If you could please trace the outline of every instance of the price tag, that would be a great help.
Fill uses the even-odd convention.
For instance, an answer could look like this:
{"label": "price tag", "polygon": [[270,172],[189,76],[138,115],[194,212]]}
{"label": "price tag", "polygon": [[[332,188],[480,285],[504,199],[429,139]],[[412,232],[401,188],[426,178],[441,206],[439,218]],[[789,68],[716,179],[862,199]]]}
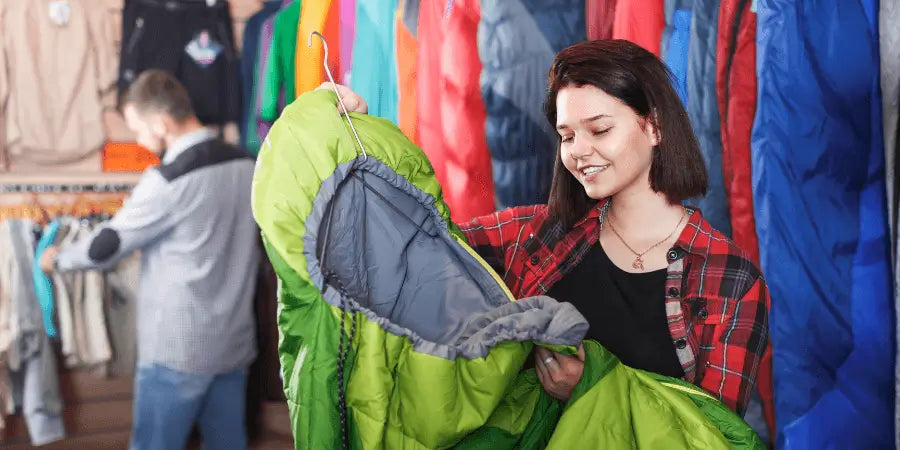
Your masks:
{"label": "price tag", "polygon": [[71,15],[71,6],[68,0],[56,0],[48,3],[49,13],[49,17],[53,23],[59,26],[64,26],[69,23]]}

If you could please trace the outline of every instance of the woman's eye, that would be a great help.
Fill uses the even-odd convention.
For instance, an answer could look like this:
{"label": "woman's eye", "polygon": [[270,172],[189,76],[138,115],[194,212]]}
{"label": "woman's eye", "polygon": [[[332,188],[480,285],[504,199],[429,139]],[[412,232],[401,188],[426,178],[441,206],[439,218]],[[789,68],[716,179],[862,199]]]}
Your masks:
{"label": "woman's eye", "polygon": [[574,138],[571,136],[562,136],[561,138],[561,142],[563,143],[567,143],[572,142]]}
{"label": "woman's eye", "polygon": [[612,128],[608,128],[606,129],[592,132],[594,136],[599,136],[607,133]]}

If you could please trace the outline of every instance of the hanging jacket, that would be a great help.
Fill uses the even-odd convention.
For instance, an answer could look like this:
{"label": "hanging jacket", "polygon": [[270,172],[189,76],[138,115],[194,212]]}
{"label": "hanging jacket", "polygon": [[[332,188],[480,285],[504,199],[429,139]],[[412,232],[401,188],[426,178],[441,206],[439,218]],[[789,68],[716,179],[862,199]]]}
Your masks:
{"label": "hanging jacket", "polygon": [[[889,1],[881,1],[879,15],[879,36],[881,71],[881,84],[886,171],[887,197],[892,238],[892,242],[896,243],[897,239],[898,207],[898,173],[896,169],[896,155],[899,142],[897,136],[900,117],[900,57],[897,52],[900,47],[900,29],[897,25],[900,21],[900,3]],[[894,281],[900,281],[900,270],[898,276]],[[900,423],[900,414],[897,421]]]}
{"label": "hanging jacket", "polygon": [[878,61],[876,1],[845,2],[835,0],[810,4],[784,0],[758,0],[758,24],[757,45],[758,102],[752,137],[753,196],[762,267],[768,277],[772,300],[771,320],[778,448],[889,448],[893,442],[894,338],[891,315],[892,303],[885,192],[885,174]]}
{"label": "hanging jacket", "polygon": [[[756,49],[757,17],[750,0],[723,0],[720,7],[715,47],[716,95],[718,101],[721,141],[721,159],[722,177],[729,213],[732,237],[736,244],[747,252],[754,261],[759,261],[759,245],[756,232],[756,221],[754,215],[751,170],[751,149],[750,142],[757,102]],[[773,381],[771,340],[761,361],[757,389],[763,404],[763,410],[771,437],[776,432]],[[714,181],[711,171],[710,183],[711,189]]]}
{"label": "hanging jacket", "polygon": [[412,142],[418,144],[417,129],[416,84],[417,46],[416,38],[414,34],[418,17],[418,0],[405,0],[399,3],[395,22],[396,30],[396,36],[395,57],[397,61],[398,79],[398,126]]}
{"label": "hanging jacket", "polygon": [[[7,73],[8,69],[4,50],[0,52],[0,172],[8,171],[8,157],[6,149],[6,140],[5,136],[6,122],[6,99],[8,95],[8,77]],[[0,23],[4,23],[5,9],[0,5]],[[2,413],[0,413],[0,429],[2,429]]]}
{"label": "hanging jacket", "polygon": [[[436,176],[443,186],[449,186],[443,172],[444,161],[443,150],[443,136],[440,104],[442,83],[440,82],[441,56],[439,50],[444,37],[443,16],[446,4],[432,1],[420,3],[417,32],[416,90],[417,110],[429,112],[417,115],[417,130],[419,143],[434,168]],[[444,200],[457,215],[463,206],[462,202],[457,202],[450,191],[445,191]],[[493,193],[492,191],[490,204],[488,214],[493,208]],[[489,175],[489,162],[486,166]],[[480,112],[483,114],[483,104]]]}
{"label": "hanging jacket", "polygon": [[617,0],[586,0],[586,16],[587,38],[591,40],[604,39],[612,39],[613,25],[615,17],[615,11]]}
{"label": "hanging jacket", "polygon": [[296,98],[295,71],[295,58],[300,15],[302,4],[301,0],[294,0],[290,5],[284,8],[276,15],[274,23],[274,34],[266,67],[266,76],[263,94],[263,103],[260,116],[262,120],[272,122],[280,115],[282,98],[284,103],[289,104]]}
{"label": "hanging jacket", "polygon": [[661,35],[665,27],[664,0],[644,0],[640,1],[619,1],[616,5],[612,39],[624,39],[635,43],[658,56],[660,56]]}
{"label": "hanging jacket", "polygon": [[492,158],[494,182],[498,204],[503,207],[545,203],[548,197],[558,138],[556,131],[548,124],[542,110],[547,87],[547,71],[557,53],[568,46],[585,39],[584,0],[570,0],[551,2],[544,0],[486,0],[481,2],[481,18],[478,31],[478,50],[482,65],[481,89],[487,114],[486,135]]}
{"label": "hanging jacket", "polygon": [[397,104],[398,100],[397,73],[395,54],[395,28],[394,23],[398,0],[356,0],[356,15],[354,53],[351,81],[351,88],[368,102],[370,114],[385,118],[397,124]]}
{"label": "hanging jacket", "polygon": [[275,124],[261,152],[254,182],[254,214],[262,230],[268,254],[280,279],[279,299],[280,355],[296,448],[338,448],[343,440],[351,448],[661,448],[762,448],[758,438],[736,414],[700,389],[685,382],[625,367],[595,341],[585,341],[585,371],[567,405],[551,399],[543,390],[533,370],[520,371],[535,343],[570,354],[587,331],[587,324],[573,306],[540,296],[515,301],[503,282],[467,244],[442,201],[441,190],[425,155],[405,138],[397,127],[382,118],[351,114],[368,156],[361,155],[344,119],[333,113],[337,100],[331,91],[305,93]]}
{"label": "hanging jacket", "polygon": [[756,224],[753,212],[753,200],[751,180],[750,139],[756,111],[756,13],[751,11],[751,2],[746,0],[722,0],[718,23],[716,53],[716,89],[721,129],[723,177],[730,215],[733,239],[735,243],[750,254],[753,259],[759,261],[759,248],[756,233]]}
{"label": "hanging jacket", "polygon": [[57,332],[55,324],[55,305],[53,291],[53,286],[49,276],[42,269],[40,264],[44,251],[53,244],[60,225],[58,221],[54,221],[43,228],[41,236],[37,244],[34,257],[32,270],[34,290],[42,311],[42,315],[44,324],[44,328],[48,337],[53,338],[57,338]]}
{"label": "hanging jacket", "polygon": [[477,56],[477,26],[480,14],[478,2],[471,0],[450,2],[421,2],[419,12],[419,22],[417,26],[417,63],[416,86],[417,132],[418,139],[444,189],[444,199],[451,208],[454,221],[461,222],[477,216],[492,213],[495,209],[494,192],[490,156],[484,134],[485,110],[478,86],[481,64]]}
{"label": "hanging jacket", "polygon": [[694,0],[691,14],[689,46],[686,71],[686,108],[703,156],[708,176],[708,187],[707,194],[696,202],[712,226],[727,236],[731,236],[731,226],[722,168],[722,150],[720,128],[720,119],[716,94],[716,47],[719,1],[711,0]]}
{"label": "hanging jacket", "polygon": [[[298,29],[295,59],[295,75],[294,82],[297,95],[313,90],[327,80],[323,66],[324,52],[322,41],[314,36],[311,41],[308,40],[311,32],[317,31],[324,36],[329,46],[329,59],[328,63],[333,77],[341,73],[340,64],[341,43],[336,21],[340,18],[339,0],[306,0],[302,6]],[[307,46],[310,41],[313,46]]]}
{"label": "hanging jacket", "polygon": [[693,0],[665,0],[665,27],[663,31],[661,42],[661,51],[662,59],[668,67],[674,77],[674,86],[683,104],[687,105],[687,88],[688,56],[691,31]]}
{"label": "hanging jacket", "polygon": [[[900,60],[895,53],[900,46],[900,30],[896,25],[900,20],[900,3],[885,1],[880,2],[879,29],[881,61],[881,87],[883,111],[885,153],[886,161],[886,181],[888,205],[894,268],[893,280],[895,287],[900,285],[900,240],[900,220],[898,220],[898,209],[900,209],[900,196],[897,191],[900,186],[900,171],[896,170],[897,158],[897,151],[900,146]],[[896,426],[900,421],[900,396],[895,396],[895,448],[900,448],[900,426]],[[895,393],[900,391],[900,365],[895,363]],[[900,304],[897,300],[900,296],[895,293],[895,324],[900,324]],[[895,334],[896,342],[900,342],[900,325],[898,325]],[[895,361],[900,361],[900,348],[897,348]]]}
{"label": "hanging jacket", "polygon": [[340,43],[341,50],[340,55],[340,65],[341,71],[340,78],[342,84],[349,85],[352,62],[353,48],[355,40],[356,0],[340,0],[340,16],[339,21]]}
{"label": "hanging jacket", "polygon": [[257,154],[261,140],[257,136],[258,129],[256,111],[257,99],[261,92],[262,86],[257,83],[257,75],[262,68],[260,63],[261,55],[261,42],[263,26],[266,21],[277,13],[281,6],[283,0],[268,0],[261,9],[247,20],[244,30],[240,66],[242,85],[242,117],[240,121],[240,128],[241,140],[243,147],[252,153]]}
{"label": "hanging jacket", "polygon": [[0,3],[0,51],[5,55],[5,83],[0,80],[0,107],[4,125],[4,142],[0,143],[0,149],[5,148],[11,161],[21,160],[26,165],[63,165],[80,161],[98,152],[105,141],[102,111],[115,105],[115,89],[117,64],[109,12],[102,0],[68,0],[68,22],[60,26],[51,19],[46,2],[5,0]]}

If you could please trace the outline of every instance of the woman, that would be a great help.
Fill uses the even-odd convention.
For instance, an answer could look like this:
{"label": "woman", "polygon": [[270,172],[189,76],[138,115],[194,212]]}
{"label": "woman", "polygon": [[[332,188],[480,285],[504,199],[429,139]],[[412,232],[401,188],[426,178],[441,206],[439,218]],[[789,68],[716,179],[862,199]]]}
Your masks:
{"label": "woman", "polygon": [[[767,314],[769,299],[762,273],[743,251],[709,225],[698,210],[682,206],[683,201],[705,194],[708,180],[702,158],[685,111],[662,62],[651,53],[628,41],[592,41],[573,45],[558,54],[550,71],[545,115],[560,137],[550,196],[548,205],[515,208],[478,218],[462,228],[470,243],[502,276],[517,298],[544,294],[575,305],[591,324],[587,338],[596,340],[629,366],[687,380],[701,387],[743,416],[768,339]],[[584,370],[583,353],[571,356],[537,348],[535,366],[541,382],[548,394],[567,401]],[[365,101],[346,89],[341,94],[350,111],[366,112]]]}

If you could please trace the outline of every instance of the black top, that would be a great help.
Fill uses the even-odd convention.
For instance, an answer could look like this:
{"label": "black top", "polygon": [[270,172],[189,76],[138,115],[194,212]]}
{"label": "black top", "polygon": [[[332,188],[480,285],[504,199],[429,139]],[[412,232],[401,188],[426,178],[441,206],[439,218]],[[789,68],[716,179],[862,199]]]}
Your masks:
{"label": "black top", "polygon": [[548,295],[560,301],[572,303],[587,320],[590,326],[586,339],[596,340],[628,366],[678,378],[685,376],[678,360],[666,319],[664,294],[667,271],[663,269],[646,273],[629,273],[615,266],[599,243],[591,248],[580,263],[550,289]]}

